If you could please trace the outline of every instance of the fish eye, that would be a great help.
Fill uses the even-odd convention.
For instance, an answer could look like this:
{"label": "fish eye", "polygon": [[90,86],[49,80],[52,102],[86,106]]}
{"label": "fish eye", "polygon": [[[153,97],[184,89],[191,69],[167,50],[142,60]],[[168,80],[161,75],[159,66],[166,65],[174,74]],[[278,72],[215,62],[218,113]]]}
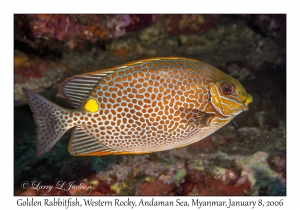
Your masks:
{"label": "fish eye", "polygon": [[222,85],[221,88],[222,93],[226,95],[229,95],[233,93],[235,89],[234,85],[230,83],[226,83]]}

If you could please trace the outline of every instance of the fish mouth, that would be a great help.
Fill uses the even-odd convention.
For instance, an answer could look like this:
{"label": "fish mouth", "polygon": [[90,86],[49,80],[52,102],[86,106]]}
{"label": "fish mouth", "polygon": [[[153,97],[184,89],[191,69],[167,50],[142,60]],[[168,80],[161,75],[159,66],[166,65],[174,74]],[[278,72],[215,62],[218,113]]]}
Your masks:
{"label": "fish mouth", "polygon": [[253,103],[253,99],[251,95],[249,94],[248,93],[245,102],[244,100],[244,104],[245,108],[244,106],[244,111],[247,111],[249,109],[248,106],[252,101]]}

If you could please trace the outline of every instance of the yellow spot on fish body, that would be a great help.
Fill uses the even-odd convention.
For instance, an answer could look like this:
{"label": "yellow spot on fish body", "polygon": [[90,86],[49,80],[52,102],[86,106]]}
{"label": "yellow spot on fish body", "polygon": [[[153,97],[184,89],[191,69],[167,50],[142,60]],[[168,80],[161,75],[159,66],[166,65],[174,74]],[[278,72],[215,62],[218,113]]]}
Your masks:
{"label": "yellow spot on fish body", "polygon": [[96,100],[94,99],[91,99],[87,100],[87,101],[84,106],[84,109],[89,112],[93,112],[93,113],[98,111],[99,110],[99,106]]}

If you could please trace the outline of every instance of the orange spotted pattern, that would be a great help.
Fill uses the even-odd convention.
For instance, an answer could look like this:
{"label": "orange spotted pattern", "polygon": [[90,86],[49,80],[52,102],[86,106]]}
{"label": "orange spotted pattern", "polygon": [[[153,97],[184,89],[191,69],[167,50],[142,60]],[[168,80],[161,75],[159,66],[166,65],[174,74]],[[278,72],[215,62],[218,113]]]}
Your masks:
{"label": "orange spotted pattern", "polygon": [[[118,151],[154,151],[168,149],[191,143],[195,141],[193,137],[199,132],[208,135],[214,127],[206,128],[189,122],[189,116],[184,117],[179,109],[194,110],[194,109],[208,113],[215,113],[215,110],[209,101],[210,96],[207,85],[215,75],[211,70],[207,69],[207,65],[199,62],[181,61],[171,61],[152,61],[134,65],[106,76],[95,88],[95,94],[91,94],[89,98],[94,98],[99,102],[100,108],[98,113],[87,116],[86,113],[80,112],[80,116],[85,116],[83,122],[79,121],[73,122],[73,126],[80,124],[85,126],[86,130],[100,142],[104,144],[108,147]],[[224,120],[227,124],[228,119]]]}
{"label": "orange spotted pattern", "polygon": [[[95,112],[90,112],[81,106],[74,110],[61,109],[35,101],[42,109],[49,109],[56,116],[48,119],[55,119],[54,125],[56,132],[60,133],[77,126],[79,133],[73,133],[73,138],[77,137],[78,143],[70,146],[71,153],[75,155],[96,155],[142,153],[146,153],[170,149],[184,146],[204,138],[229,122],[232,118],[245,109],[245,100],[248,100],[247,105],[253,100],[248,99],[249,95],[237,81],[215,68],[203,62],[182,58],[153,58],[130,63],[103,71],[96,71],[88,75],[93,82],[97,77],[92,75],[101,75],[101,79],[97,82],[83,103],[93,99],[97,102],[99,109]],[[229,96],[222,94],[220,88],[224,82],[235,83],[236,93]],[[49,138],[47,127],[38,126],[45,140]],[[65,90],[65,94],[72,96],[74,90],[70,88]],[[83,144],[86,138],[94,147]],[[72,100],[79,104],[75,96]],[[102,147],[95,146],[97,142]]]}

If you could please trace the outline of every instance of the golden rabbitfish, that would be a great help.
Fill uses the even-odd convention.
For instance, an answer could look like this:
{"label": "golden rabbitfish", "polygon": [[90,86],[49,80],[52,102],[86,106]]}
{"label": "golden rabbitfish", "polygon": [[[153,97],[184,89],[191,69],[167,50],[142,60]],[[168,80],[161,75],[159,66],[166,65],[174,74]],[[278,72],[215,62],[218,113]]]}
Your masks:
{"label": "golden rabbitfish", "polygon": [[42,155],[51,150],[67,130],[74,127],[68,147],[70,155],[81,156],[93,156],[125,154],[137,154],[148,153],[177,148],[196,142],[211,134],[229,122],[242,111],[248,110],[248,104],[252,102],[252,98],[238,81],[214,67],[201,61],[186,58],[174,57],[156,57],[132,62],[112,68],[73,76],[65,80],[60,87],[60,91],[76,109],[72,110],[60,107],[34,92],[23,88],[27,99],[32,110],[37,128],[36,149],[37,155]]}

